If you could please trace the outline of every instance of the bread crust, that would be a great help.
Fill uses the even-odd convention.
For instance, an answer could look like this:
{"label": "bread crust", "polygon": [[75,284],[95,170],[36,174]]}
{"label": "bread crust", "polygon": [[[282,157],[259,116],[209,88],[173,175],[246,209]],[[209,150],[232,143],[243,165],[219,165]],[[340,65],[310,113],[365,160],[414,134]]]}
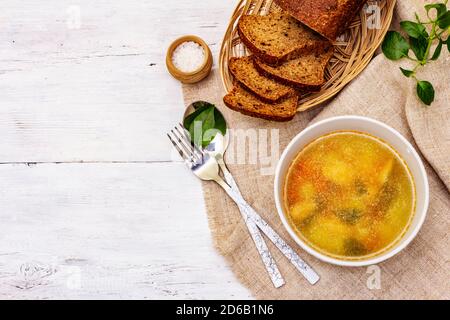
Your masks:
{"label": "bread crust", "polygon": [[[254,58],[254,64],[256,69],[263,75],[274,80],[284,84],[292,86],[301,91],[316,92],[321,90],[321,88],[325,82],[324,76],[321,81],[313,84],[309,83],[310,84],[300,82],[287,78],[278,75],[267,70],[261,62]],[[333,55],[333,50],[330,49],[327,53],[326,61],[321,66],[322,70],[321,71],[324,75],[325,69],[330,60]]]}
{"label": "bread crust", "polygon": [[[239,82],[242,87],[256,96],[262,101],[268,103],[274,104],[282,101],[296,94],[295,89],[290,87],[287,88],[288,91],[286,93],[274,94],[275,98],[271,98],[267,96],[262,95],[253,89],[245,83],[245,80],[240,78],[237,71],[233,67],[235,62],[242,58],[231,57],[228,65],[230,73],[233,75],[235,80]],[[255,67],[254,61],[255,57],[253,56],[248,57],[252,65]],[[261,77],[265,77],[262,74]],[[265,78],[272,79],[267,77]],[[280,82],[280,86],[282,85]],[[286,89],[286,85],[284,85]]]}
{"label": "bread crust", "polygon": [[279,56],[275,56],[263,51],[254,44],[248,38],[243,30],[243,20],[245,16],[242,16],[238,23],[237,30],[238,28],[238,34],[241,40],[244,44],[257,58],[266,63],[275,66],[279,65],[285,62],[296,58],[306,53],[317,52],[322,52],[328,49],[331,45],[331,43],[325,39],[316,41],[313,46],[307,46],[294,48],[289,52],[283,55]]}
{"label": "bread crust", "polygon": [[335,41],[337,37],[345,31],[356,15],[360,12],[367,0],[273,0],[276,4],[295,18],[310,28],[331,41]]}
{"label": "bread crust", "polygon": [[262,74],[267,77],[275,80],[286,85],[294,86],[295,87],[300,90],[315,92],[320,91],[321,86],[323,85],[324,81],[319,84],[313,84],[315,85],[310,84],[308,85],[290,80],[271,73],[266,70],[262,67],[258,61],[255,61],[255,66],[261,74]]}
{"label": "bread crust", "polygon": [[[295,111],[290,113],[286,113],[285,115],[279,116],[275,114],[271,114],[250,110],[250,108],[246,108],[237,106],[234,102],[236,98],[232,98],[237,92],[237,88],[241,85],[235,82],[235,85],[232,90],[228,94],[224,96],[223,100],[225,105],[229,108],[233,110],[248,116],[259,118],[267,120],[281,122],[285,122],[293,119],[296,113],[296,109]],[[298,96],[290,97],[290,99],[296,99],[293,101],[293,105],[297,106],[298,100]],[[275,103],[274,105],[269,106],[275,108],[278,106]],[[258,101],[256,95],[254,98],[257,103]],[[244,90],[246,89],[242,87]]]}
{"label": "bread crust", "polygon": [[295,115],[295,114],[290,117],[281,117],[271,116],[254,112],[252,112],[248,110],[237,108],[230,102],[228,101],[227,96],[224,96],[223,100],[226,106],[232,110],[251,117],[258,118],[271,121],[282,122],[287,122],[293,119]]}

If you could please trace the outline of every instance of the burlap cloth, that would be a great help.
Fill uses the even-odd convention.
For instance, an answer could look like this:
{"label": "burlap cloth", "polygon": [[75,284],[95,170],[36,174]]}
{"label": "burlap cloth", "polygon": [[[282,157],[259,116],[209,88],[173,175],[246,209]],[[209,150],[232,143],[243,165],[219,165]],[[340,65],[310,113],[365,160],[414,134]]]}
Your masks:
{"label": "burlap cloth", "polygon": [[[366,284],[371,274],[366,268],[346,268],[323,263],[300,249],[285,231],[276,211],[273,194],[273,175],[261,175],[260,164],[230,165],[231,170],[247,200],[274,228],[320,274],[321,280],[313,287],[303,278],[268,240],[268,244],[286,281],[286,285],[279,289],[274,288],[262,264],[236,206],[215,183],[202,183],[209,224],[215,246],[226,259],[239,281],[249,289],[257,299],[450,299],[450,268],[449,229],[450,199],[448,191],[450,186],[450,94],[449,53],[443,49],[439,60],[426,66],[418,77],[434,83],[437,98],[431,107],[426,107],[417,99],[413,81],[402,76],[397,67],[410,65],[410,61],[390,62],[381,54],[375,57],[368,67],[335,98],[320,108],[298,114],[293,121],[286,123],[274,123],[241,115],[226,108],[222,101],[224,91],[219,74],[216,70],[205,80],[196,85],[184,85],[183,91],[186,104],[201,99],[213,102],[222,110],[231,128],[279,129],[281,151],[292,138],[310,123],[332,116],[353,114],[371,117],[387,123],[409,139],[423,156],[429,178],[431,192],[428,216],[420,232],[414,241],[398,255],[379,265],[381,282],[380,290]],[[396,15],[392,26],[396,29],[399,20],[410,19],[415,11],[420,11],[423,6],[423,1],[402,0],[397,2]]]}

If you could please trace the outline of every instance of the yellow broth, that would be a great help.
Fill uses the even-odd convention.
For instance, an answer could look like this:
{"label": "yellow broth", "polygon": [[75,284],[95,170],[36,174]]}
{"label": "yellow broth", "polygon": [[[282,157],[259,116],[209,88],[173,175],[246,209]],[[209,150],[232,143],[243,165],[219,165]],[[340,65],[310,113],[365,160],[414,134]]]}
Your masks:
{"label": "yellow broth", "polygon": [[413,179],[405,162],[392,147],[380,140],[367,134],[357,132],[343,131],[333,133],[320,137],[308,145],[300,152],[292,163],[285,180],[284,201],[289,221],[296,232],[305,242],[323,254],[342,259],[362,259],[379,254],[397,242],[406,231],[413,216],[415,203],[415,191]]}

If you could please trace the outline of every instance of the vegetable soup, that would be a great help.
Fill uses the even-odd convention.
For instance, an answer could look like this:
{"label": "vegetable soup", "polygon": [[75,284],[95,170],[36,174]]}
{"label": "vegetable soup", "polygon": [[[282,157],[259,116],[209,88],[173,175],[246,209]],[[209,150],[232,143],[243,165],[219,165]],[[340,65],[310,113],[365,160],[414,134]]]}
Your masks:
{"label": "vegetable soup", "polygon": [[407,229],[413,216],[415,204],[415,191],[413,179],[405,162],[393,148],[379,139],[364,133],[349,131],[339,131],[320,137],[305,147],[296,157],[290,167],[285,181],[284,200],[289,222],[299,236],[312,247],[326,255],[347,260],[362,259],[379,254],[393,245],[401,238]]}

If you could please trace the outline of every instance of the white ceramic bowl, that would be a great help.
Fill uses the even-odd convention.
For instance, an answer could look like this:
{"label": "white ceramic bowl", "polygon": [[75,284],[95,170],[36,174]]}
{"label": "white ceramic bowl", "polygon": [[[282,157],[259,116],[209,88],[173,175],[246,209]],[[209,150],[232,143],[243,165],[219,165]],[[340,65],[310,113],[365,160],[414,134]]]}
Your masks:
{"label": "white ceramic bowl", "polygon": [[[293,239],[306,251],[321,260],[330,263],[343,266],[365,266],[379,263],[395,255],[405,248],[414,238],[420,229],[425,219],[428,207],[429,199],[429,188],[428,181],[424,166],[418,154],[412,146],[402,135],[392,128],[381,122],[366,117],[356,116],[340,116],[327,119],[314,124],[304,130],[295,137],[289,144],[284,151],[278,164],[276,172],[274,188],[275,192],[275,200],[278,212],[285,227]],[[416,190],[416,205],[415,214],[411,223],[408,229],[401,239],[389,249],[379,255],[362,260],[341,260],[322,254],[310,246],[299,237],[294,231],[287,220],[285,209],[283,203],[283,190],[285,177],[292,162],[300,151],[309,143],[319,137],[329,133],[343,130],[358,131],[367,133],[385,141],[395,149],[407,163],[414,179]]]}

